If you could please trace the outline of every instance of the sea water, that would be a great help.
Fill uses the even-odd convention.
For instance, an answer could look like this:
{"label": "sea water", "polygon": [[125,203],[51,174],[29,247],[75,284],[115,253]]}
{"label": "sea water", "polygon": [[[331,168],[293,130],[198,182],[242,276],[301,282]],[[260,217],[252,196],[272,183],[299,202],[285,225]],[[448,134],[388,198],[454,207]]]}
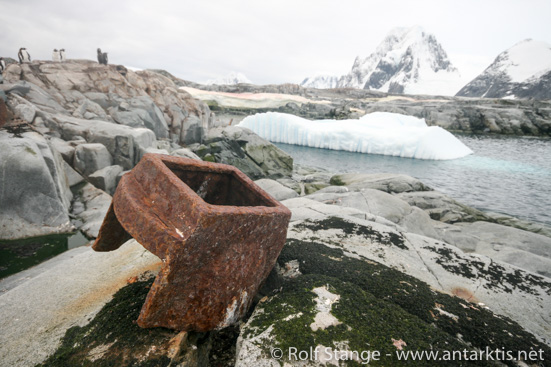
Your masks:
{"label": "sea water", "polygon": [[474,151],[473,155],[458,159],[443,161],[424,160],[330,150],[283,144],[275,144],[281,149],[293,156],[295,163],[322,168],[335,173],[355,172],[368,173],[403,173],[417,178],[431,187],[446,194],[460,202],[481,210],[497,212],[536,222],[551,225],[551,139],[481,135],[456,135],[464,144]]}

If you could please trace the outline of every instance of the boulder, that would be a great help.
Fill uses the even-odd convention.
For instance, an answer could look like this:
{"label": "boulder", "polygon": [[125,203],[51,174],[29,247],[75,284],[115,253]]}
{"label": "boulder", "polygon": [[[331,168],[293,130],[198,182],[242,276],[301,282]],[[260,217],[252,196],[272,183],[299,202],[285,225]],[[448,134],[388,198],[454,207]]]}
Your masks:
{"label": "boulder", "polygon": [[89,238],[97,238],[101,226],[111,204],[112,198],[109,194],[95,187],[91,183],[87,183],[77,190],[73,204],[71,214],[76,218],[75,225],[81,231]]}
{"label": "boulder", "polygon": [[33,132],[25,133],[20,137],[16,137],[4,131],[0,131],[0,170],[2,174],[0,196],[0,239],[14,239],[38,236],[56,233],[68,233],[74,231],[68,216],[68,212],[72,196],[63,167],[63,161],[59,154],[49,146],[47,141],[40,135]]}
{"label": "boulder", "polygon": [[61,139],[55,137],[51,137],[53,138],[50,138],[50,145],[58,152],[59,152],[65,161],[66,162],[71,165],[73,164],[74,153],[75,151],[75,147],[68,142],[65,141]]}
{"label": "boulder", "polygon": [[234,165],[250,177],[254,179],[265,178],[272,178],[291,177],[293,168],[293,160],[291,156],[281,150],[271,143],[266,140],[261,138],[248,129],[235,126],[231,126],[223,128],[216,128],[210,130],[204,145],[198,147],[194,152],[204,160],[208,160],[220,163]]}
{"label": "boulder", "polygon": [[77,171],[83,175],[87,176],[101,169],[112,165],[113,159],[106,147],[103,144],[95,143],[89,144],[81,144],[75,149],[74,166]]}
{"label": "boulder", "polygon": [[22,103],[17,105],[14,109],[16,117],[21,119],[31,124],[34,120],[36,115],[36,110],[37,110],[35,106],[29,103]]}
{"label": "boulder", "polygon": [[95,187],[104,191],[111,195],[113,195],[117,186],[118,181],[117,179],[123,171],[122,167],[118,165],[114,165],[112,166],[108,166],[96,171],[88,176],[88,181],[95,186]]}
{"label": "boulder", "polygon": [[390,193],[396,193],[416,191],[429,191],[433,189],[425,185],[419,180],[404,174],[381,173],[375,174],[345,173],[332,176],[330,181],[331,185],[347,186],[352,191],[358,191],[362,189],[374,189]]}
{"label": "boulder", "polygon": [[276,200],[280,201],[292,198],[299,196],[295,191],[283,185],[276,181],[269,179],[261,179],[254,182],[265,191],[272,195]]}
{"label": "boulder", "polygon": [[67,178],[68,186],[71,187],[76,185],[85,181],[85,179],[77,172],[65,161],[63,161],[63,168],[65,172],[65,174]]}

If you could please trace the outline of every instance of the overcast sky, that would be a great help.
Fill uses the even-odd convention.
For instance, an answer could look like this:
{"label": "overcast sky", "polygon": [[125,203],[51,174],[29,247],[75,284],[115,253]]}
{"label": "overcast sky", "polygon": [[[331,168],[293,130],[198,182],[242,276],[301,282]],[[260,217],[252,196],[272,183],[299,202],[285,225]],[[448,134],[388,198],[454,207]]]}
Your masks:
{"label": "overcast sky", "polygon": [[86,0],[0,0],[0,56],[16,58],[19,47],[26,47],[33,59],[50,59],[53,48],[66,48],[68,58],[82,58],[96,60],[97,47],[108,53],[110,63],[142,68],[164,69],[184,79],[201,82],[237,71],[244,73],[253,83],[260,84],[292,82],[299,83],[306,77],[321,74],[341,75],[349,71],[356,56],[368,57],[392,28],[419,25],[436,36],[454,64],[465,74],[475,74],[483,70],[501,52],[523,39],[530,38],[551,43],[551,0],[394,0],[341,0],[335,1],[313,0],[264,0],[248,1],[216,0],[173,1],[157,0]]}

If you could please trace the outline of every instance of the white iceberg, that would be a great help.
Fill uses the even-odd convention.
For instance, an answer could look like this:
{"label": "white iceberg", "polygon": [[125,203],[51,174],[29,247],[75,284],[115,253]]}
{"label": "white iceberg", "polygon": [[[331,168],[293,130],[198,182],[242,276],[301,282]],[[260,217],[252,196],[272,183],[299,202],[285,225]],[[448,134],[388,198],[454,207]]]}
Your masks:
{"label": "white iceberg", "polygon": [[269,112],[249,116],[240,122],[239,126],[251,129],[255,133],[271,142],[275,142],[319,148],[422,159],[437,160],[446,160],[460,158],[473,153],[470,149],[449,132],[439,127],[433,126],[427,126],[425,120],[410,116],[395,113],[377,112],[368,114],[357,120],[323,120],[311,121],[297,116],[281,113]]}

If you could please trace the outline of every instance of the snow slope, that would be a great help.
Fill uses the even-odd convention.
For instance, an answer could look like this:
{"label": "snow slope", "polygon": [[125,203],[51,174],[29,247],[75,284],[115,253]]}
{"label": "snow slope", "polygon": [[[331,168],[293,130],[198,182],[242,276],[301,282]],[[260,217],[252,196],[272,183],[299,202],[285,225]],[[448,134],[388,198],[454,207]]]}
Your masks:
{"label": "snow slope", "polygon": [[500,54],[486,70],[462,88],[456,95],[461,96],[497,98],[551,98],[551,84],[547,81],[551,80],[551,46],[544,42],[528,39],[518,43]]}
{"label": "snow slope", "polygon": [[208,80],[206,83],[208,85],[230,85],[242,83],[247,83],[251,84],[252,82],[243,74],[239,72],[232,72],[230,73],[224,77],[222,77],[215,79]]}
{"label": "snow slope", "polygon": [[269,112],[246,117],[239,125],[250,129],[260,136],[270,141],[319,148],[422,159],[443,160],[461,158],[473,152],[450,133],[439,127],[428,127],[423,119],[394,113],[378,112],[368,114],[357,120],[324,120],[312,121],[288,114]]}
{"label": "snow slope", "polygon": [[[357,57],[350,72],[339,78],[336,86],[342,88],[346,87],[369,89],[392,93],[446,95],[454,95],[467,81],[463,79],[458,71],[451,63],[446,53],[434,35],[426,32],[419,26],[408,28],[395,28],[389,33],[372,54],[365,58]],[[322,78],[306,78],[301,85],[316,88],[332,88],[334,79],[326,76]]]}
{"label": "snow slope", "polygon": [[339,77],[327,75],[318,75],[314,77],[307,77],[301,82],[301,86],[308,87],[308,88],[325,89],[336,88],[339,81]]}

